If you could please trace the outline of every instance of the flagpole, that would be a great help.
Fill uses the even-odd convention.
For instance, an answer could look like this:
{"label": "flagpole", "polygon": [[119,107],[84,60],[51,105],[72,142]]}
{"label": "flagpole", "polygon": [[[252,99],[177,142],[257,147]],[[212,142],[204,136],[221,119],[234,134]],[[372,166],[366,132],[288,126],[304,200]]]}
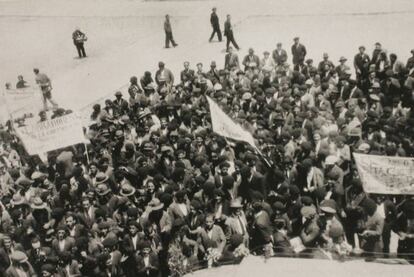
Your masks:
{"label": "flagpole", "polygon": [[85,148],[85,152],[87,160],[88,166],[90,163],[89,154],[88,153],[88,149],[86,143],[84,143]]}

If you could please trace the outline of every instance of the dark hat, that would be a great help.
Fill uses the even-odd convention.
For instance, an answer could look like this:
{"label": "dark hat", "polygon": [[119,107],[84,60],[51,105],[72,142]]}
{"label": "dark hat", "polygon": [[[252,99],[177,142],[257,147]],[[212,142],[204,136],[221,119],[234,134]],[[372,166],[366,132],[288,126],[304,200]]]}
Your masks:
{"label": "dark hat", "polygon": [[377,205],[374,200],[373,200],[369,198],[365,198],[360,204],[360,205],[365,211],[368,215],[372,216],[375,212],[377,209]]}
{"label": "dark hat", "polygon": [[115,96],[122,96],[122,92],[121,91],[117,91],[115,94]]}
{"label": "dark hat", "polygon": [[211,170],[209,166],[207,165],[203,165],[200,170],[202,174],[206,174],[210,173],[210,169]]}
{"label": "dark hat", "polygon": [[116,238],[112,237],[108,237],[106,238],[102,241],[102,245],[105,247],[111,247],[115,246],[118,242],[117,242]]}
{"label": "dark hat", "polygon": [[55,266],[54,266],[51,264],[43,264],[41,267],[41,272],[44,273],[42,272],[47,272],[51,274],[53,274],[54,273],[56,269]]}
{"label": "dark hat", "polygon": [[199,210],[202,209],[203,205],[202,204],[199,200],[195,199],[193,199],[190,204],[195,210]]}
{"label": "dark hat", "polygon": [[323,200],[320,204],[320,207],[321,211],[332,214],[335,214],[336,212],[337,205],[335,201],[336,200],[330,199],[325,199],[327,200]]}
{"label": "dark hat", "polygon": [[282,202],[278,201],[276,201],[272,206],[275,211],[283,211],[285,210],[285,206]]}
{"label": "dark hat", "polygon": [[227,175],[222,178],[222,182],[224,187],[229,187],[233,186],[235,181],[233,177],[231,175]]}
{"label": "dark hat", "polygon": [[304,205],[307,206],[313,205],[314,202],[311,197],[307,196],[302,196],[301,200]]}

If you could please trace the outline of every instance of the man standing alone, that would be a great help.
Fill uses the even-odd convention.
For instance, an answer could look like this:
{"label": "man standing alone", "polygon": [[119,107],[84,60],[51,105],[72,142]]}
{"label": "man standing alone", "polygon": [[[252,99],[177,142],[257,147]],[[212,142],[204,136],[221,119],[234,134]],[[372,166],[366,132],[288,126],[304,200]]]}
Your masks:
{"label": "man standing alone", "polygon": [[44,109],[46,111],[48,110],[47,101],[48,101],[52,104],[53,108],[53,109],[57,109],[58,107],[57,103],[52,99],[51,91],[52,89],[51,82],[49,78],[46,74],[38,72],[40,70],[36,68],[32,71],[34,71],[36,83],[38,84],[42,92]]}
{"label": "man standing alone", "polygon": [[217,34],[217,36],[220,42],[222,41],[222,36],[219,23],[219,19],[216,13],[216,8],[214,7],[211,14],[210,21],[213,28],[213,31],[209,40],[209,42],[211,42],[215,34],[216,32]]}
{"label": "man standing alone", "polygon": [[75,28],[77,29],[73,32],[72,37],[74,44],[76,47],[79,57],[79,58],[83,58],[87,56],[86,55],[84,47],[84,43],[87,39],[86,35],[82,32],[81,32],[79,28]]}
{"label": "man standing alone", "polygon": [[165,43],[165,48],[169,48],[169,43],[171,42],[174,48],[175,47],[179,45],[174,41],[173,37],[171,24],[170,21],[169,15],[168,14],[164,17],[166,18],[164,24],[165,36],[166,34]]}
{"label": "man standing alone", "polygon": [[292,61],[294,66],[301,65],[303,65],[304,59],[305,61],[306,53],[307,53],[306,50],[305,46],[300,43],[299,41],[299,37],[295,37],[294,39],[294,43],[291,48],[291,50],[293,57],[293,61]]}
{"label": "man standing alone", "polygon": [[231,16],[229,15],[227,15],[227,19],[224,26],[224,34],[227,38],[226,46],[226,50],[228,53],[230,42],[231,42],[236,49],[239,50],[239,47],[235,41],[232,28],[231,20]]}

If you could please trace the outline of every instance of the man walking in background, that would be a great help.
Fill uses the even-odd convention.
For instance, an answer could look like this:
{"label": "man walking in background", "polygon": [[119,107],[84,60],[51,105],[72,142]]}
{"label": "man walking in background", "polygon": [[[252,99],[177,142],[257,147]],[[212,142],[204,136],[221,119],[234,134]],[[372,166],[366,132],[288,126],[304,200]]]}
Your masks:
{"label": "man walking in background", "polygon": [[36,68],[32,71],[34,71],[36,83],[38,84],[42,92],[43,97],[43,101],[44,109],[46,112],[48,109],[47,101],[48,101],[52,104],[53,108],[53,109],[57,109],[58,105],[52,98],[51,92],[52,88],[50,79],[49,78],[46,74],[38,72],[40,70]]}
{"label": "man walking in background", "polygon": [[226,52],[228,52],[230,43],[230,41],[237,50],[239,50],[240,49],[236,42],[234,38],[232,26],[231,21],[231,16],[229,15],[227,15],[227,19],[224,26],[224,34],[227,38],[226,47]]}
{"label": "man walking in background", "polygon": [[74,44],[76,47],[79,57],[79,58],[83,58],[87,56],[86,55],[84,47],[84,43],[87,39],[86,35],[82,32],[81,32],[79,28],[75,28],[77,29],[73,32],[72,37]]}
{"label": "man walking in background", "polygon": [[213,31],[209,40],[209,42],[211,42],[215,34],[216,32],[217,34],[217,36],[220,42],[222,41],[222,36],[219,23],[219,19],[216,13],[216,8],[214,7],[211,14],[210,21],[213,28]]}
{"label": "man walking in background", "polygon": [[165,43],[165,48],[169,48],[169,43],[171,42],[174,48],[175,47],[179,45],[174,41],[173,37],[171,24],[170,21],[169,15],[168,14],[164,17],[166,18],[164,24],[165,36],[166,34]]}

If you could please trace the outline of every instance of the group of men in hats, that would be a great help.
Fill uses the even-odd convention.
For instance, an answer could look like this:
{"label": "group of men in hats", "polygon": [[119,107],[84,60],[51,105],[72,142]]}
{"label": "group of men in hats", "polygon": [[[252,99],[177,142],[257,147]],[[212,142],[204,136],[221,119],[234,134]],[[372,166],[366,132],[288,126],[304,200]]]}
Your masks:
{"label": "group of men in hats", "polygon": [[[255,255],[346,259],[351,255],[361,255],[369,259],[389,256],[391,231],[399,235],[398,256],[409,260],[414,251],[414,198],[408,195],[402,196],[366,194],[353,161],[353,152],[394,157],[414,157],[413,66],[412,58],[402,67],[396,55],[388,56],[383,48],[377,46],[372,56],[366,55],[364,46],[354,58],[355,80],[345,57],[334,63],[325,52],[316,67],[307,56],[306,49],[295,37],[291,51],[293,64],[289,64],[289,55],[280,44],[260,57],[251,48],[242,60],[230,50],[225,59],[225,68],[218,69],[215,62],[206,70],[200,62],[195,70],[188,61],[177,79],[162,61],[154,75],[148,71],[140,78],[131,76],[128,94],[116,91],[114,99],[105,99],[105,106],[94,104],[86,134],[91,143],[86,146],[82,144],[48,153],[47,162],[28,155],[11,129],[1,126],[0,179],[0,276],[179,276],[196,269],[230,263],[238,263],[249,254]],[[211,124],[211,115],[206,96],[214,100],[227,115],[253,135],[256,147],[218,135]]]}

